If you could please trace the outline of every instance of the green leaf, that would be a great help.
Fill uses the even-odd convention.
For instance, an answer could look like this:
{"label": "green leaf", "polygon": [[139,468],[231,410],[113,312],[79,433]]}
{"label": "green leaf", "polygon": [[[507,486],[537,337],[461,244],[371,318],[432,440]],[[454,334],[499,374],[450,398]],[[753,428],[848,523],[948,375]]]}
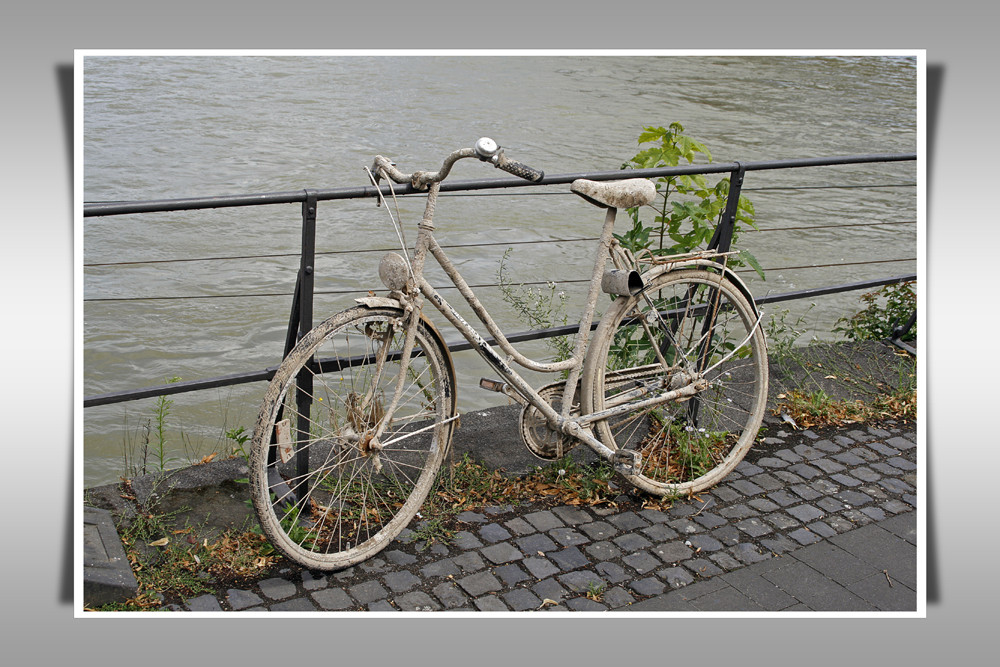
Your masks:
{"label": "green leaf", "polygon": [[761,266],[756,258],[752,253],[745,249],[741,249],[739,252],[739,257],[753,268],[762,280],[766,280],[763,268]]}

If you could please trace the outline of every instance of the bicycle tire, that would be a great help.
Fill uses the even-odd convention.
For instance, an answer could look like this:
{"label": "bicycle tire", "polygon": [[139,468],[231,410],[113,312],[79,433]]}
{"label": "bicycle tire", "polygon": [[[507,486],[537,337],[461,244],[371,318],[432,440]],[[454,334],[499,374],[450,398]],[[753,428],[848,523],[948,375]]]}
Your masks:
{"label": "bicycle tire", "polygon": [[[751,446],[761,425],[767,398],[768,367],[765,340],[754,311],[740,289],[722,274],[698,267],[669,271],[653,278],[638,295],[618,298],[598,326],[584,373],[583,402],[588,414],[612,407],[615,395],[645,387],[653,393],[682,387],[696,377],[704,377],[709,386],[689,398],[640,409],[593,423],[596,436],[612,450],[635,450],[641,455],[639,467],[625,477],[635,486],[658,496],[681,496],[701,491],[718,483],[737,466]],[[705,322],[714,322],[711,336],[706,335]]]}
{"label": "bicycle tire", "polygon": [[[439,335],[427,321],[420,319],[400,403],[380,439],[370,438],[382,421],[402,370],[399,357],[407,326],[402,309],[360,306],[336,314],[305,335],[279,366],[263,400],[253,438],[250,460],[251,497],[262,531],[276,549],[308,569],[335,570],[361,562],[386,547],[415,516],[429,493],[451,439],[455,409],[455,380],[450,356]],[[304,396],[312,402],[307,408],[296,401]],[[300,413],[307,431],[297,429]],[[387,352],[381,367],[377,362],[381,351]]]}

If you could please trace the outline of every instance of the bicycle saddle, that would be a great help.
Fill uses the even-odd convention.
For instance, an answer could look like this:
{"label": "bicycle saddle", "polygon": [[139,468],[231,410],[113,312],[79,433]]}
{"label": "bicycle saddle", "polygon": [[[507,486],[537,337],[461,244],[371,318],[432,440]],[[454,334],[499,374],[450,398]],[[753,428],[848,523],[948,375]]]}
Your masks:
{"label": "bicycle saddle", "polygon": [[579,195],[590,203],[603,208],[614,208],[619,209],[647,205],[654,201],[656,194],[656,188],[651,180],[639,178],[616,181],[600,182],[583,179],[578,179],[572,182],[571,191]]}

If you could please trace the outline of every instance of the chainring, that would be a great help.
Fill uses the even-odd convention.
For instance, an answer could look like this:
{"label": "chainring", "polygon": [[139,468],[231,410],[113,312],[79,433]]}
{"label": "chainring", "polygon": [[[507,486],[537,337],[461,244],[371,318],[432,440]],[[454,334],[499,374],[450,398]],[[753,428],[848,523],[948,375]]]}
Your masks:
{"label": "chainring", "polygon": [[[541,459],[550,461],[559,459],[580,443],[578,439],[550,429],[545,417],[535,406],[528,404],[522,409],[519,422],[522,441],[531,453]],[[537,393],[557,412],[562,412],[562,396],[566,382],[554,382],[540,388]],[[570,415],[580,415],[578,387],[570,411]]]}

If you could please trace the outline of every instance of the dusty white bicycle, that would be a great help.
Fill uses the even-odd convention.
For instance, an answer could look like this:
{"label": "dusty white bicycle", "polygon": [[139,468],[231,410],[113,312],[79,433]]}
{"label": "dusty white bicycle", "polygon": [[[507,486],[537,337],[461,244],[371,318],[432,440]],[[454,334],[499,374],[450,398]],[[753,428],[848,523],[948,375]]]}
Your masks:
{"label": "dusty white bicycle", "polygon": [[[657,189],[647,178],[605,182],[576,180],[570,189],[592,204],[607,209],[585,305],[570,358],[544,363],[525,357],[513,347],[434,238],[434,215],[440,184],[458,159],[477,158],[530,181],[540,181],[543,173],[508,158],[492,139],[482,138],[473,147],[452,152],[437,172],[402,173],[386,158],[377,155],[369,174],[428,192],[413,251],[406,248],[400,228],[401,253],[388,253],[381,261],[378,274],[389,293],[356,299],[358,304],[331,317],[302,337],[278,368],[261,407],[252,442],[250,490],[261,527],[275,548],[306,567],[322,570],[340,569],[365,560],[387,546],[417,513],[433,485],[457,425],[455,369],[443,337],[423,313],[427,302],[442,314],[502,378],[481,381],[483,387],[504,393],[521,403],[520,429],[525,446],[542,459],[558,459],[581,442],[594,450],[635,486],[655,495],[689,494],[717,484],[742,460],[761,426],[767,393],[768,363],[760,316],[745,285],[726,264],[728,253],[710,252],[638,259],[619,245],[612,234],[617,210],[651,204]],[[494,340],[492,346],[423,277],[428,255],[437,261]],[[537,371],[563,374],[563,379],[533,389],[511,364]],[[595,326],[596,305],[602,291],[616,297]]]}

